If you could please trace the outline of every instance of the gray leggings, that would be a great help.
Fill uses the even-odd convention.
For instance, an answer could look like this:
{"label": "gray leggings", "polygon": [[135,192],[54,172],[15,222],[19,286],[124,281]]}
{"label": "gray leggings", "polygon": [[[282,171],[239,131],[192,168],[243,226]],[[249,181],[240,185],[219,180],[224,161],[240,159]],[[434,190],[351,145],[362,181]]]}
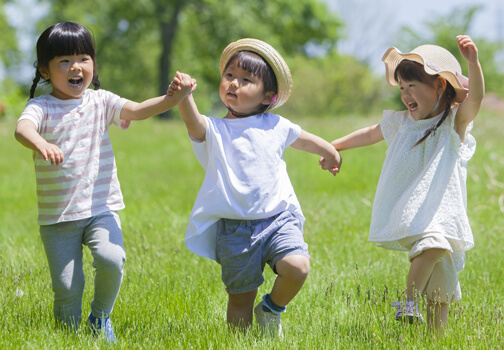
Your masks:
{"label": "gray leggings", "polygon": [[49,225],[40,226],[40,232],[49,264],[54,294],[54,315],[57,320],[75,328],[80,324],[82,309],[82,300],[85,281],[82,259],[83,255],[82,246],[86,245],[90,249],[93,260],[92,266],[95,270],[94,287],[94,298],[91,304],[91,311],[95,317],[105,317],[111,313],[122,282],[123,267],[126,260],[119,217],[116,212],[108,212],[91,218]]}

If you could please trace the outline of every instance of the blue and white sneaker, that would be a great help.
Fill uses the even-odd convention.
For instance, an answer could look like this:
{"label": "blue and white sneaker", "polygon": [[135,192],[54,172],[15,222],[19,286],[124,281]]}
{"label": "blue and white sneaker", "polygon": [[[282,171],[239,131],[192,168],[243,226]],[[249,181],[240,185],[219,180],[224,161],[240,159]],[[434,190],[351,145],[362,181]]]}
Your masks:
{"label": "blue and white sneaker", "polygon": [[90,312],[88,319],[88,324],[93,333],[97,337],[101,336],[100,335],[104,336],[108,343],[115,343],[116,339],[115,338],[111,321],[109,315],[105,318],[97,318]]}

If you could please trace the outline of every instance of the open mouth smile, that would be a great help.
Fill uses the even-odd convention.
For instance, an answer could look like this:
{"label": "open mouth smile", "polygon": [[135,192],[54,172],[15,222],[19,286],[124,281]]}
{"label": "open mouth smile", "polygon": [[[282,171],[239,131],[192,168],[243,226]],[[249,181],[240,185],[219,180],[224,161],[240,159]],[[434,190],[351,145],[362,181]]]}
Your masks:
{"label": "open mouth smile", "polygon": [[82,86],[83,82],[83,78],[81,77],[77,77],[73,78],[70,78],[68,81],[71,87],[76,88],[80,88]]}
{"label": "open mouth smile", "polygon": [[409,111],[413,111],[417,109],[418,105],[416,102],[412,101],[413,102],[408,102],[408,108],[411,110]]}

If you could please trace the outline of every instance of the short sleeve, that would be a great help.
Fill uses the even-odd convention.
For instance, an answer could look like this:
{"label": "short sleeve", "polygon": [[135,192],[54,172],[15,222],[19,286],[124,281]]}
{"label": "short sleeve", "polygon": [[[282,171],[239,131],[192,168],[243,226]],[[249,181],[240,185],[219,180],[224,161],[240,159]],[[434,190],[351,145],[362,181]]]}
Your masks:
{"label": "short sleeve", "polygon": [[475,152],[476,148],[476,140],[471,134],[473,127],[473,122],[469,123],[465,131],[464,140],[463,142],[460,142],[460,138],[455,129],[454,123],[456,114],[459,106],[453,107],[450,117],[450,128],[451,138],[455,148],[458,151],[461,161],[467,162],[471,159]]}
{"label": "short sleeve", "polygon": [[208,163],[208,143],[211,142],[210,128],[213,128],[213,124],[211,121],[211,119],[206,116],[202,116],[206,119],[207,128],[206,129],[205,140],[203,141],[194,138],[188,134],[190,139],[192,148],[195,155],[198,161],[205,170],[206,170]]}
{"label": "short sleeve", "polygon": [[288,131],[287,137],[286,140],[286,144],[285,146],[286,148],[296,141],[299,137],[301,133],[302,129],[300,126],[284,118],[279,118],[287,125],[285,125]]}
{"label": "short sleeve", "polygon": [[122,109],[129,100],[121,97],[111,92],[104,90],[99,90],[100,96],[105,102],[107,113],[107,118],[109,123],[119,127],[124,130],[128,128],[132,121],[121,120],[120,117]]}
{"label": "short sleeve", "polygon": [[380,123],[380,127],[384,138],[386,142],[390,145],[398,131],[400,125],[405,118],[404,112],[399,112],[391,110],[385,110],[383,113],[383,119]]}
{"label": "short sleeve", "polygon": [[474,137],[470,134],[470,132],[473,126],[473,122],[471,122],[467,127],[465,135],[464,141],[461,146],[459,152],[461,160],[466,162],[470,160],[474,154],[476,149],[476,141]]}
{"label": "short sleeve", "polygon": [[18,120],[18,124],[21,120],[28,120],[32,121],[35,125],[37,131],[40,132],[40,126],[42,122],[44,115],[44,110],[42,106],[34,100],[30,100],[26,105],[24,110]]}

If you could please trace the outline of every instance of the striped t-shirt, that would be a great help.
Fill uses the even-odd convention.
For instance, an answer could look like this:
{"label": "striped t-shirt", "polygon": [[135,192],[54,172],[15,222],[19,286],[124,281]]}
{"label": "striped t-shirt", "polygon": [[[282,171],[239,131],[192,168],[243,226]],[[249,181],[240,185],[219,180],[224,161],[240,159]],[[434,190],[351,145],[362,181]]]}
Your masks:
{"label": "striped t-shirt", "polygon": [[38,132],[48,142],[56,145],[63,151],[64,161],[57,166],[45,161],[38,152],[34,152],[39,217],[38,215],[38,225],[46,225],[88,218],[109,211],[116,211],[124,208],[112,146],[108,134],[109,125],[114,124],[126,129],[130,124],[120,120],[120,112],[127,100],[105,90],[93,90],[87,89],[81,99],[60,100],[48,94],[32,99],[28,102],[19,120],[26,119],[34,123]]}

